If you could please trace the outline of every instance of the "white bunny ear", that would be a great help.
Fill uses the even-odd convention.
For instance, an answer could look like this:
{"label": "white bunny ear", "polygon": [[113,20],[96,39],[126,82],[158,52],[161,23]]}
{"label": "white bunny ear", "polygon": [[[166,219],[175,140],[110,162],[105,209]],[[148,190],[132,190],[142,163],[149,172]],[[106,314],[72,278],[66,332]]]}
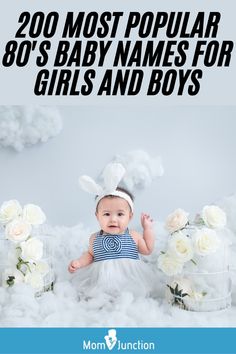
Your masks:
{"label": "white bunny ear", "polygon": [[82,175],[84,176],[80,176],[79,181],[80,187],[85,191],[95,195],[100,195],[103,191],[102,187],[95,182],[92,178],[86,175]]}
{"label": "white bunny ear", "polygon": [[122,164],[118,163],[109,163],[105,168],[103,172],[104,183],[106,192],[110,192],[115,191],[119,183],[123,177],[126,171]]}

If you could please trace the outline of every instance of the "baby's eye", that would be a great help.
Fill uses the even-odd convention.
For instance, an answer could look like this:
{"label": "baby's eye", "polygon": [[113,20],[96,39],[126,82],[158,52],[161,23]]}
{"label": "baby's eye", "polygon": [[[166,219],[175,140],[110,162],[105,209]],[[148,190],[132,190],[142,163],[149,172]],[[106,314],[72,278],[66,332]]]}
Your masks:
{"label": "baby's eye", "polygon": [[118,216],[124,216],[124,213],[118,213]]}
{"label": "baby's eye", "polygon": [[107,216],[111,215],[109,214],[111,213],[105,213],[102,215]]}

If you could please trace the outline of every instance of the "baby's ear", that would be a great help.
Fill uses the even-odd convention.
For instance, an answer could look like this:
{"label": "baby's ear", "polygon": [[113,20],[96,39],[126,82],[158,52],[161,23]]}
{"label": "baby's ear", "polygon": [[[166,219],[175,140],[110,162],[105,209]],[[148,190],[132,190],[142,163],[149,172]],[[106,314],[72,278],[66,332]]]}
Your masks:
{"label": "baby's ear", "polygon": [[130,221],[133,217],[133,212],[130,211]]}

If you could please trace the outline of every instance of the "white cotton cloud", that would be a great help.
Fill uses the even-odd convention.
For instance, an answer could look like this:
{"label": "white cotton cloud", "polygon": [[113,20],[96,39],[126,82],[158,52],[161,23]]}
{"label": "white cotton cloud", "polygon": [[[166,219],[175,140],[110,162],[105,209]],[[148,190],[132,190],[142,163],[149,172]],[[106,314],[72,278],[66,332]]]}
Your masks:
{"label": "white cotton cloud", "polygon": [[126,173],[123,179],[123,181],[127,188],[132,192],[138,189],[143,189],[150,185],[153,180],[157,177],[163,176],[164,170],[162,164],[161,157],[159,156],[155,157],[151,157],[148,153],[142,150],[135,150],[127,153],[123,155],[117,155],[114,160],[117,162],[122,163],[126,169]]}
{"label": "white cotton cloud", "polygon": [[59,134],[62,128],[62,119],[58,110],[54,107],[36,106],[0,106],[0,147],[11,147],[17,151],[21,151],[25,148],[38,143],[42,143],[48,141],[48,139]]}

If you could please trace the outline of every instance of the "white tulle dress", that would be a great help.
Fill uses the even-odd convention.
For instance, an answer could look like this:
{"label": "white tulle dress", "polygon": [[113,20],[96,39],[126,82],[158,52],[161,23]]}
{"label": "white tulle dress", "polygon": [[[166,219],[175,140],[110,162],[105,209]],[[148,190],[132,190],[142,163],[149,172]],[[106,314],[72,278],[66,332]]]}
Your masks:
{"label": "white tulle dress", "polygon": [[100,292],[104,292],[114,296],[118,295],[123,291],[127,291],[131,292],[136,296],[155,295],[155,289],[157,286],[157,280],[155,275],[149,265],[140,260],[136,244],[127,229],[124,234],[112,235],[101,232],[97,233],[93,244],[94,258],[94,262],[88,266],[78,270],[78,271],[73,280],[80,294],[90,297],[94,297]]}

